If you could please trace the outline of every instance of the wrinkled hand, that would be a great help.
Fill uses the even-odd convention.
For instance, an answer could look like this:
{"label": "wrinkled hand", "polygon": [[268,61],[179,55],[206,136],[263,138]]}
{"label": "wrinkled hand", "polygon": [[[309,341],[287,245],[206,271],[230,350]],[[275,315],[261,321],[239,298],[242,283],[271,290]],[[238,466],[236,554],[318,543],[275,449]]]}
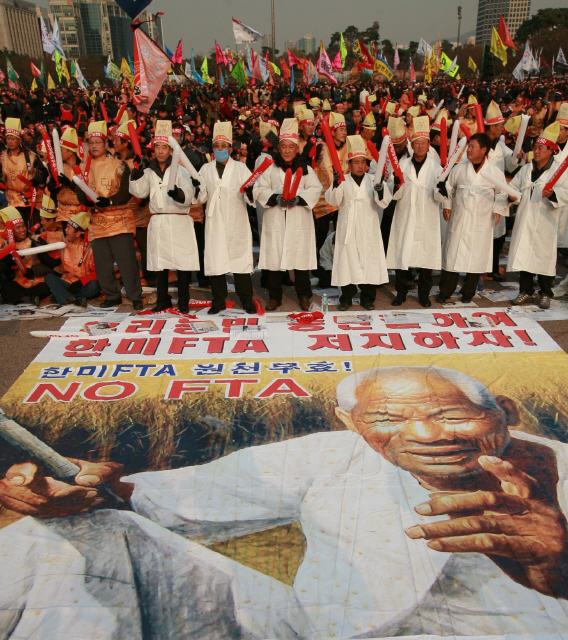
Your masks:
{"label": "wrinkled hand", "polygon": [[73,188],[74,183],[68,177],[61,173],[58,176],[59,181],[61,185],[69,188]]}
{"label": "wrinkled hand", "polygon": [[97,200],[96,205],[97,208],[106,208],[112,205],[109,198],[100,196]]}
{"label": "wrinkled hand", "polygon": [[445,181],[444,181],[437,183],[437,189],[440,194],[447,199],[448,195],[447,188]]}
{"label": "wrinkled hand", "polygon": [[443,209],[443,216],[445,221],[448,221],[451,215],[451,209]]}
{"label": "wrinkled hand", "polygon": [[547,190],[542,192],[543,199],[544,198],[550,198],[554,192],[553,189],[549,189]]}
{"label": "wrinkled hand", "polygon": [[556,506],[533,498],[537,484],[534,479],[508,462],[494,456],[480,456],[479,465],[500,482],[502,492],[492,491],[460,492],[453,493],[437,492],[430,494],[430,501],[417,506],[414,510],[421,515],[448,515],[449,519],[434,523],[417,525],[405,530],[410,539],[427,539],[429,548],[443,552],[468,553],[481,553],[487,555],[506,572],[511,568],[511,562],[522,567],[521,574],[512,571],[511,578],[544,594],[568,599],[568,586],[564,577],[568,568],[568,529],[565,517]]}
{"label": "wrinkled hand", "polygon": [[76,485],[71,485],[43,475],[35,463],[29,462],[14,465],[8,469],[5,477],[0,482],[0,505],[21,514],[37,517],[61,517],[85,512],[100,505],[104,505],[105,499],[97,489],[97,485],[104,483],[127,502],[131,498],[135,485],[119,481],[123,471],[122,465],[110,462],[94,463],[68,458],[82,469],[75,479]]}

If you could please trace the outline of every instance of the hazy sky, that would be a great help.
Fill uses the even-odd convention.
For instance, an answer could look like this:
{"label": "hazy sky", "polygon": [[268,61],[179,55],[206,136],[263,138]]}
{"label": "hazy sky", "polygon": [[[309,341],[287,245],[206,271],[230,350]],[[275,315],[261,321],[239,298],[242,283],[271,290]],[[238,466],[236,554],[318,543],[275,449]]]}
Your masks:
{"label": "hazy sky", "polygon": [[[296,40],[309,32],[327,46],[331,32],[340,31],[352,24],[363,30],[375,20],[379,21],[381,39],[387,38],[402,44],[424,37],[428,41],[435,40],[439,36],[451,38],[457,36],[457,5],[462,5],[462,34],[475,29],[478,3],[474,0],[275,0],[276,34],[276,46],[282,51],[285,39]],[[234,48],[231,17],[235,17],[264,34],[271,31],[271,0],[155,0],[148,9],[153,12],[164,11],[164,35],[168,46],[173,49],[182,37],[184,56],[190,55],[191,46],[197,54],[211,50],[216,39],[222,47],[230,46]],[[548,7],[568,7],[568,0],[531,0],[531,12]]]}

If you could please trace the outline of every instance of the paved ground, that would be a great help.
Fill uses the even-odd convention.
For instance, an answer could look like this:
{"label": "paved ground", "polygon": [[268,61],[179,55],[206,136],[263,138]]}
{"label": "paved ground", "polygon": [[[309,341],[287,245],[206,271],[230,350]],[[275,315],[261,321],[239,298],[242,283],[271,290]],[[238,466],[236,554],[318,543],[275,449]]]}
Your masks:
{"label": "paved ground", "polygon": [[[58,330],[65,320],[61,318],[23,321],[17,320],[6,322],[0,322],[0,398],[4,394],[46,344],[47,340],[30,336],[29,332],[33,330]],[[568,352],[568,321],[550,321],[542,323],[543,327],[564,350]],[[393,309],[390,303],[394,296],[393,275],[390,284],[379,287],[375,309]],[[277,311],[299,311],[293,287],[284,287],[283,306]],[[254,273],[253,282],[255,289],[255,295],[264,305],[268,302],[267,291],[260,287],[260,273]],[[502,303],[493,303],[483,297],[477,297],[473,300],[480,307],[503,307],[508,305]],[[409,296],[406,303],[401,309],[421,308],[416,298]],[[206,291],[191,291],[191,297],[197,299],[210,299]],[[488,289],[502,289],[501,285],[487,280],[484,285]],[[118,311],[127,312],[132,310],[131,304],[122,304]],[[566,270],[559,260],[558,273],[564,277]],[[237,298],[233,292],[228,298],[236,301],[236,307],[240,306]],[[508,280],[516,280],[516,274],[508,274]],[[432,309],[443,307],[433,301]],[[363,311],[362,307],[354,306],[353,309]],[[93,305],[98,305],[98,301],[93,301]],[[433,284],[437,284],[437,277]],[[313,299],[319,301],[318,297]]]}

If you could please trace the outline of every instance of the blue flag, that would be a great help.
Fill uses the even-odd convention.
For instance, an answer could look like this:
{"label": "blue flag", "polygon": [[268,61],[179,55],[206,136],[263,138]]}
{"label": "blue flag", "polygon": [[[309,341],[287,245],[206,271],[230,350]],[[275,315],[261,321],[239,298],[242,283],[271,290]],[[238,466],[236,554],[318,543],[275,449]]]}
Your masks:
{"label": "blue flag", "polygon": [[293,95],[295,86],[294,79],[294,66],[291,66],[290,69],[291,73],[290,82],[290,91]]}
{"label": "blue flag", "polygon": [[164,45],[164,50],[167,56],[171,59],[173,58],[174,54],[168,47]]}
{"label": "blue flag", "polygon": [[225,87],[225,82],[222,71],[220,74],[220,83],[221,87]]}
{"label": "blue flag", "polygon": [[132,75],[134,76],[134,64],[131,58],[130,53],[128,53],[127,56],[127,60],[131,70]]}
{"label": "blue flag", "polygon": [[117,3],[128,15],[133,20],[144,11],[149,4],[151,4],[152,0],[117,0]]}

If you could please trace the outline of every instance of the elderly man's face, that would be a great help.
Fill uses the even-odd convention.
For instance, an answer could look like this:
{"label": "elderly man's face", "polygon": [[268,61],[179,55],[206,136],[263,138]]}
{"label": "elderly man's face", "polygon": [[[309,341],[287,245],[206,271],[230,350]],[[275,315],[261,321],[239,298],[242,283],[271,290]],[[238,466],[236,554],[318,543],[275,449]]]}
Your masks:
{"label": "elderly man's face", "polygon": [[358,404],[350,413],[337,408],[337,414],[347,427],[359,433],[371,447],[392,463],[418,476],[454,477],[481,471],[478,460],[481,455],[500,455],[509,442],[508,426],[518,424],[518,412],[514,403],[504,396],[497,396],[496,401],[502,411],[492,410],[477,406],[459,387],[435,374],[415,373],[408,371],[403,374],[389,376],[360,385],[356,392]]}

